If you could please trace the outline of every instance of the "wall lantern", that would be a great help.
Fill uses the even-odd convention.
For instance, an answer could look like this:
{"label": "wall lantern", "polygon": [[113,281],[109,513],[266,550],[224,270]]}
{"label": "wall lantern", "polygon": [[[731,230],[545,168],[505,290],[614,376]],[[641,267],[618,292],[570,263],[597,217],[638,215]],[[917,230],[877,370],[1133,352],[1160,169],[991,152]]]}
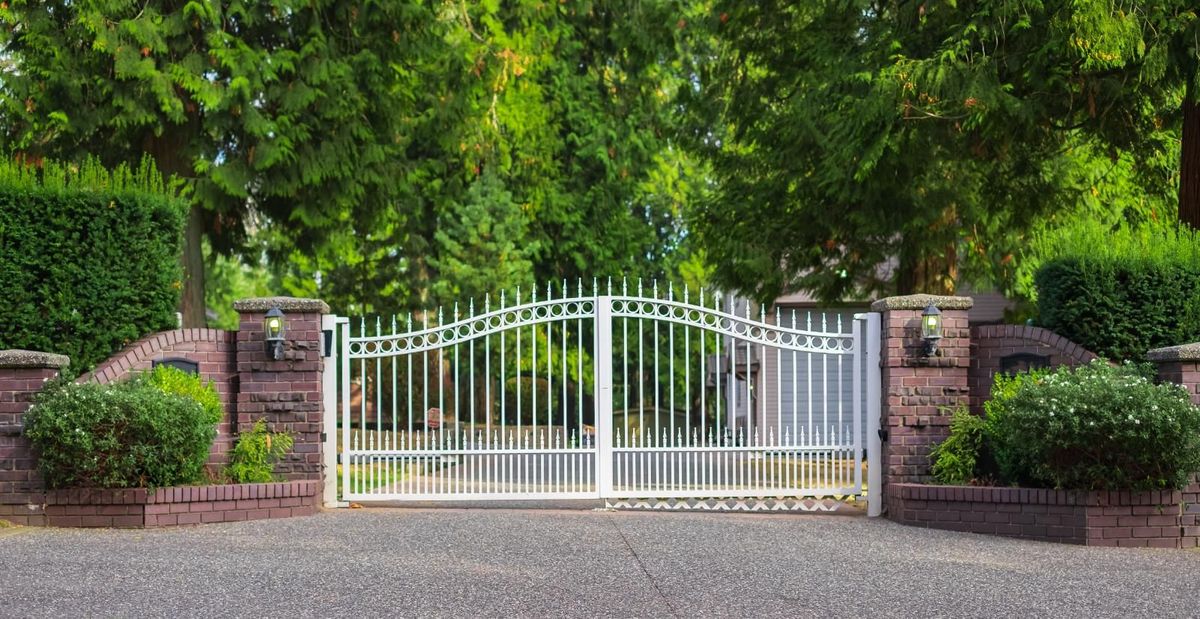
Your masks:
{"label": "wall lantern", "polygon": [[924,343],[923,356],[928,357],[936,355],[938,344],[943,335],[942,320],[941,312],[938,308],[931,304],[922,313],[922,336]]}
{"label": "wall lantern", "polygon": [[274,307],[266,313],[264,323],[264,329],[267,346],[267,351],[270,358],[277,361],[283,359],[285,326],[284,314],[279,307]]}

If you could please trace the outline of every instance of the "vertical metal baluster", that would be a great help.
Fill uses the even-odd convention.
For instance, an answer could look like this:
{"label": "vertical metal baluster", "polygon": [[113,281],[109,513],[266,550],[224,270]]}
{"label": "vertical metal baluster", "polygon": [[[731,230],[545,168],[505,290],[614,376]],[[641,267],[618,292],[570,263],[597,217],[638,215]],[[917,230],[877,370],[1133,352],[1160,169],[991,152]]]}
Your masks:
{"label": "vertical metal baluster", "polygon": [[856,317],[852,322],[852,344],[853,348],[852,365],[852,385],[851,389],[853,394],[852,411],[853,418],[852,425],[853,436],[852,441],[853,454],[850,460],[854,470],[854,481],[855,493],[862,493],[862,467],[859,461],[862,451],[862,378],[863,362],[862,349],[864,320]]}
{"label": "vertical metal baluster", "polygon": [[[584,442],[585,438],[582,420],[584,383],[583,364],[583,357],[584,351],[582,339],[583,325],[583,302],[582,279],[577,277],[577,299],[580,306],[580,315],[577,321],[577,374],[576,381],[577,403],[577,418],[578,444],[581,449],[585,447]],[[598,310],[593,305],[593,315]]]}
{"label": "vertical metal baluster", "polygon": [[[506,334],[507,330],[504,312],[506,299],[504,290],[500,291],[500,311],[498,323],[500,328],[499,332],[500,344],[500,356],[499,393],[501,418],[500,419],[500,430],[502,434],[507,433],[506,403],[507,364],[506,359]],[[490,427],[490,418],[489,421],[489,441],[491,440]]]}
{"label": "vertical metal baluster", "polygon": [[[821,426],[827,430],[829,422],[828,415],[829,404],[828,395],[828,352],[821,352],[822,372],[822,422]],[[828,332],[827,317],[826,313],[822,311],[821,318],[821,324],[822,340]]]}
{"label": "vertical metal baluster", "polygon": [[[623,426],[627,435],[629,431],[629,427],[630,389],[628,375],[628,323],[629,319],[627,316],[622,318],[622,350],[621,363],[623,380],[623,400],[624,422]],[[626,298],[626,310],[629,310],[628,299],[627,279],[622,277],[622,296]]]}
{"label": "vertical metal baluster", "polygon": [[546,292],[547,313],[546,332],[546,360],[547,364],[546,375],[547,386],[546,395],[547,418],[546,423],[546,433],[552,432],[553,424],[553,410],[552,406],[554,390],[553,387],[553,353],[552,344],[553,340],[551,330],[552,323],[550,302],[552,297],[550,283],[547,281]]}
{"label": "vertical metal baluster", "polygon": [[[357,436],[357,444],[356,449],[360,450],[364,449],[364,433],[366,430],[366,403],[368,398],[367,385],[366,356],[360,358],[360,417],[359,430]],[[365,340],[365,316],[360,318],[360,338]],[[364,352],[366,351],[364,341]]]}
{"label": "vertical metal baluster", "polygon": [[[669,426],[668,441],[668,446],[676,439],[675,428],[675,420],[676,408],[675,404],[674,361],[674,321],[670,319],[673,314],[674,308],[669,306],[669,311],[667,324],[669,333],[668,340],[668,399],[669,407],[668,422]],[[668,301],[674,301],[673,294],[673,282],[668,282]]]}
{"label": "vertical metal baluster", "polygon": [[[521,417],[522,405],[522,374],[521,361],[522,357],[521,352],[522,328],[519,323],[521,310],[516,310],[517,313],[515,322],[516,342],[515,354],[516,398],[516,409],[514,414],[516,415],[516,431],[519,436],[521,431],[522,421]],[[518,309],[521,305],[521,296],[519,285],[516,289],[516,297],[515,302]]]}
{"label": "vertical metal baluster", "polygon": [[761,343],[765,339],[766,327],[765,305],[760,305],[760,334],[764,338],[760,340],[759,351],[759,370],[757,379],[759,395],[757,399],[760,406],[760,411],[757,437],[760,447],[768,442],[767,430],[768,422],[766,408],[768,397],[768,374],[766,364],[768,360],[765,344]]}
{"label": "vertical metal baluster", "polygon": [[[700,418],[699,439],[695,444],[700,445],[706,445],[707,440],[706,427],[707,410],[706,405],[707,380],[706,363],[707,352],[706,343],[706,329],[702,326],[699,329],[700,346],[699,375]],[[706,322],[704,290],[702,286],[699,291],[699,303],[701,310],[698,314],[702,325]]]}
{"label": "vertical metal baluster", "polygon": [[567,282],[564,278],[562,285],[562,296],[563,318],[560,324],[561,346],[561,395],[560,402],[562,426],[563,449],[566,450],[569,445],[568,440],[568,395],[567,386],[569,379],[567,361],[567,331],[568,325],[567,314]]}
{"label": "vertical metal baluster", "polygon": [[[814,427],[813,392],[812,374],[813,370],[813,354],[810,346],[806,353],[807,360],[806,363],[806,391],[807,405],[806,414],[808,418],[807,428],[809,440],[811,440]],[[809,310],[806,314],[806,330],[811,336],[812,330],[812,314]]]}
{"label": "vertical metal baluster", "polygon": [[[392,425],[391,423],[392,432],[390,444],[390,449],[397,450],[398,426],[397,393],[398,383],[397,371],[398,359],[398,355],[392,355],[390,359],[392,386]],[[395,314],[391,315],[391,336],[394,342],[397,335]]]}
{"label": "vertical metal baluster", "polygon": [[[660,399],[659,354],[658,327],[659,321],[656,317],[652,322],[653,330],[653,346],[654,368],[653,378],[654,382],[654,434],[653,438],[657,446],[662,445],[656,441],[662,440],[658,430],[661,428],[659,415],[660,403]],[[653,279],[653,295],[655,300],[658,300],[657,280]],[[657,314],[657,302],[653,306]]]}
{"label": "vertical metal baluster", "polygon": [[724,359],[722,358],[721,343],[724,336],[722,325],[728,321],[720,315],[724,308],[717,293],[713,293],[714,308],[717,312],[716,324],[719,329],[714,333],[715,359],[717,365],[715,372],[715,423],[713,429],[713,437],[718,448],[723,445],[724,430],[721,421],[721,406],[722,402],[721,391],[721,386],[726,374]]}
{"label": "vertical metal baluster", "polygon": [[[746,401],[745,405],[746,431],[746,438],[752,438],[751,432],[755,427],[753,422],[754,410],[754,405],[752,385],[752,376],[750,364],[751,362],[752,348],[749,339],[744,339],[745,361],[745,389]],[[745,314],[746,334],[748,338],[750,326],[752,325],[750,302],[747,298],[745,304]]]}
{"label": "vertical metal baluster", "polygon": [[[844,355],[838,353],[836,357],[837,373],[837,390],[836,394],[837,406],[837,424],[839,429],[843,426],[843,402],[844,398],[843,363]],[[832,340],[840,345],[842,329],[842,317],[839,313],[836,320],[839,337]]]}
{"label": "vertical metal baluster", "polygon": [[[454,408],[454,432],[451,442],[453,448],[456,452],[461,450],[462,442],[460,441],[461,423],[459,368],[459,337],[461,330],[458,301],[453,305],[453,321],[454,325],[453,340],[453,372],[452,389]],[[457,494],[459,490],[458,483],[458,472],[461,468],[462,460],[462,454],[455,453],[453,461],[455,465],[452,474],[451,492]],[[443,422],[446,415],[443,414]]]}
{"label": "vertical metal baluster", "polygon": [[684,444],[693,444],[690,423],[693,409],[690,397],[690,333],[691,329],[689,325],[692,310],[689,304],[689,291],[685,282],[684,287],[683,311],[685,322],[683,327],[684,333],[684,356],[685,370],[684,375],[685,379],[684,384],[685,388],[684,399],[685,417],[684,422]]}
{"label": "vertical metal baluster", "polygon": [[530,332],[530,346],[532,351],[531,364],[531,372],[532,374],[530,387],[531,393],[532,430],[535,442],[538,430],[538,405],[537,360],[538,347],[536,339],[537,335],[536,328],[536,317],[538,288],[536,282],[533,287],[530,312],[531,317]]}
{"label": "vertical metal baluster", "polygon": [[[375,422],[375,431],[372,435],[371,446],[372,450],[377,450],[381,448],[380,440],[382,433],[382,423],[381,419],[382,409],[382,357],[378,356],[375,359],[375,393],[376,405],[374,410]],[[381,317],[377,314],[376,321],[376,338],[377,346],[380,346],[379,339],[382,335],[381,326]],[[376,467],[376,462],[379,458],[378,453],[372,457],[372,472]],[[376,480],[373,480],[372,489],[374,489]]]}
{"label": "vertical metal baluster", "polygon": [[[640,311],[641,305],[639,302],[638,323],[638,406],[639,413],[638,417],[639,437],[643,447],[645,440],[645,436],[646,419],[644,409],[645,399],[644,394],[646,381],[645,376],[644,353],[645,346],[643,328],[643,312]],[[638,281],[637,296],[640,301],[644,297],[643,290],[642,280],[639,276]]]}
{"label": "vertical metal baluster", "polygon": [[[776,383],[775,387],[776,395],[776,418],[771,427],[778,428],[779,432],[775,438],[780,441],[782,440],[783,426],[782,392],[783,382],[782,360],[781,357],[782,349],[778,347],[773,347],[776,354]],[[777,330],[777,343],[781,342],[782,336],[780,314],[780,308],[776,304],[775,311],[775,318],[774,325]],[[777,441],[774,445],[780,445]]]}
{"label": "vertical metal baluster", "polygon": [[[421,412],[423,420],[422,425],[422,436],[421,438],[427,449],[429,446],[429,438],[428,431],[429,389],[428,381],[429,375],[429,368],[428,349],[423,347],[422,354],[422,410]],[[428,333],[428,322],[429,314],[428,310],[422,310],[422,328],[423,340],[427,341]]]}
{"label": "vertical metal baluster", "polygon": [[[791,352],[791,358],[792,412],[791,434],[792,444],[796,444],[798,431],[797,420],[798,394],[797,369],[797,359],[796,350],[793,348]],[[794,308],[791,312],[791,329],[796,330],[796,313]],[[796,336],[796,344],[800,344],[800,337]]]}

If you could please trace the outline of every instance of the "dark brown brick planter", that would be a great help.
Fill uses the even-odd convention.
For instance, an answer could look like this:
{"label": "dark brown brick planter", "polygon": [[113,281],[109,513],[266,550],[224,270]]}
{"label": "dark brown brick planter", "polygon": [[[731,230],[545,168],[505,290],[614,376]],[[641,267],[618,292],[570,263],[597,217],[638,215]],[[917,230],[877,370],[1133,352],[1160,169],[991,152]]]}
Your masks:
{"label": "dark brown brick planter", "polygon": [[[299,480],[279,483],[222,485],[162,488],[152,491],[141,489],[72,489],[46,491],[43,505],[22,505],[10,515],[0,514],[0,519],[16,520],[19,524],[67,527],[98,527],[141,528],[293,517],[316,513],[320,490],[320,481]],[[18,507],[13,504],[0,507]]]}
{"label": "dark brown brick planter", "polygon": [[915,484],[892,484],[887,489],[888,518],[907,525],[1082,545],[1178,548],[1200,547],[1200,483],[1194,482],[1182,491],[1117,492],[1038,489],[1003,487],[943,486]]}

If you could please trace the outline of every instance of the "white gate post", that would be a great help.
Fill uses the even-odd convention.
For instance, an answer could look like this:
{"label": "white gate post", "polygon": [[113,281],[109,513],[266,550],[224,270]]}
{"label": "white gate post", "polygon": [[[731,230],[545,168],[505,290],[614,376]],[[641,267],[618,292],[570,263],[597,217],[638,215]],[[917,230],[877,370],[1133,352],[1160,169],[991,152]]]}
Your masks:
{"label": "white gate post", "polygon": [[334,346],[336,330],[337,316],[326,314],[321,317],[322,341],[323,346],[322,391],[323,401],[322,420],[323,503],[326,508],[337,507],[337,450],[336,446],[337,410],[337,373],[339,368],[337,347]]}
{"label": "white gate post", "polygon": [[596,436],[597,478],[598,493],[601,498],[611,497],[613,490],[612,409],[612,321],[611,316],[612,296],[597,296],[594,301],[595,315],[595,343],[593,359],[594,371],[594,403]]}
{"label": "white gate post", "polygon": [[866,313],[867,327],[865,335],[866,365],[867,431],[868,453],[868,517],[876,517],[882,515],[882,477],[880,424],[881,420],[881,376],[880,359],[881,337],[881,314],[876,312]]}

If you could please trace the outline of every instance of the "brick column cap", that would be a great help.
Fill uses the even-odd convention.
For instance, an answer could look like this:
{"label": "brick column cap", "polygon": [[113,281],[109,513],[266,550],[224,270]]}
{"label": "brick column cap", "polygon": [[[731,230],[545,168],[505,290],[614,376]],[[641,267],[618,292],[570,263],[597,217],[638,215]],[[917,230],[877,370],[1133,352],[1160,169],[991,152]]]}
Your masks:
{"label": "brick column cap", "polygon": [[941,310],[969,310],[973,305],[973,299],[969,297],[957,296],[949,296],[922,294],[909,295],[888,297],[874,301],[871,305],[870,310],[876,312],[882,312],[892,310],[922,310],[931,304]]}
{"label": "brick column cap", "polygon": [[61,369],[67,367],[70,362],[69,357],[64,355],[44,352],[18,349],[0,350],[0,368],[10,369],[17,368],[40,368]]}
{"label": "brick column cap", "polygon": [[1200,343],[1191,343],[1174,346],[1153,349],[1147,352],[1147,359],[1154,362],[1195,361],[1200,361]]}
{"label": "brick column cap", "polygon": [[233,307],[236,311],[244,313],[249,312],[265,312],[275,307],[285,312],[312,313],[329,313],[330,307],[323,301],[319,299],[288,297],[284,295],[275,297],[266,297],[242,299],[234,302]]}

